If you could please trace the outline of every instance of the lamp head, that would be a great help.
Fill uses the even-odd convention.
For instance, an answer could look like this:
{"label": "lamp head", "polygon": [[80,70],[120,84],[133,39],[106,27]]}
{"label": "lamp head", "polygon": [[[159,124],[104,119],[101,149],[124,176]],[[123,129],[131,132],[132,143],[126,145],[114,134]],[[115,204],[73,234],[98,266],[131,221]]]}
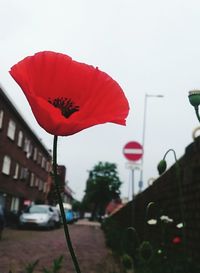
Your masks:
{"label": "lamp head", "polygon": [[190,103],[193,107],[198,107],[200,103],[200,90],[191,90],[193,91],[189,91],[189,97],[188,95]]}

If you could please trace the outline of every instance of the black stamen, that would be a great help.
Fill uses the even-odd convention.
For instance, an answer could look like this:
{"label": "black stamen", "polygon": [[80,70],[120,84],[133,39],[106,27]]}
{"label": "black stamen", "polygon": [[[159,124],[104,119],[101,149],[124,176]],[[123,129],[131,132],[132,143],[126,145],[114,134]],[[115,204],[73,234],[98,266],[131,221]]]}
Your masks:
{"label": "black stamen", "polygon": [[75,105],[73,101],[72,100],[67,98],[62,97],[58,98],[60,97],[53,99],[53,101],[50,97],[48,100],[49,104],[50,103],[55,107],[60,109],[62,114],[65,118],[69,118],[73,113],[79,111],[79,109],[80,107]]}

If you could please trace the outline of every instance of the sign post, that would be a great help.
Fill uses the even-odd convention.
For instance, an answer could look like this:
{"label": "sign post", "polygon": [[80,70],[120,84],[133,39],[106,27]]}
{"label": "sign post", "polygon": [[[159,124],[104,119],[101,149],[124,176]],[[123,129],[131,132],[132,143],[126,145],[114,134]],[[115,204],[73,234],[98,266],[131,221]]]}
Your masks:
{"label": "sign post", "polygon": [[128,161],[128,167],[131,171],[132,177],[132,198],[134,198],[134,170],[137,169],[141,169],[141,165],[137,163],[136,162],[142,158],[143,152],[143,148],[141,144],[135,141],[131,141],[126,144],[123,149],[123,153],[125,157]]}
{"label": "sign post", "polygon": [[142,157],[143,153],[143,148],[141,144],[135,141],[131,141],[126,144],[123,149],[123,153],[125,157],[128,161],[127,164],[127,168],[131,170],[132,190],[132,214],[131,221],[134,226],[134,218],[135,214],[134,209],[134,201],[133,203],[134,197],[134,170],[138,169],[141,170],[141,164],[137,163]]}

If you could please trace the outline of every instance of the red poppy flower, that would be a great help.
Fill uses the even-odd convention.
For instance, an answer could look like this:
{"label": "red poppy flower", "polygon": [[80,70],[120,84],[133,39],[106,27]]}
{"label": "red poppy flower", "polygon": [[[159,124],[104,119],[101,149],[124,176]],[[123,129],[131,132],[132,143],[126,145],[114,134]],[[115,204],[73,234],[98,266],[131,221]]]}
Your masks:
{"label": "red poppy flower", "polygon": [[110,122],[125,125],[125,120],[128,114],[129,108],[128,102],[120,86],[107,74],[92,66],[72,60],[72,58],[66,55],[49,51],[39,52],[32,56],[27,57],[12,67],[9,73],[21,87],[31,107],[34,115],[39,124],[48,132],[54,135],[72,135],[86,128],[99,124]]}
{"label": "red poppy flower", "polygon": [[173,238],[172,243],[175,244],[180,244],[181,242],[181,238],[177,236]]}

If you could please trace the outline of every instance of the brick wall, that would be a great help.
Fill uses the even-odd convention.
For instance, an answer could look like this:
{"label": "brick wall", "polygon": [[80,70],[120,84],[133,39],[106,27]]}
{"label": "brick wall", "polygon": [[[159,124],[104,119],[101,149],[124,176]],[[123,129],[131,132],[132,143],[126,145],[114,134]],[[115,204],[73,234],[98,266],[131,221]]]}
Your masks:
{"label": "brick wall", "polygon": [[[149,187],[144,191],[136,196],[134,203],[130,202],[112,217],[116,220],[121,227],[125,227],[134,226],[136,229],[141,239],[147,239],[159,243],[163,240],[163,235],[160,223],[154,226],[147,225],[147,219],[153,218],[159,220],[161,215],[166,215],[173,219],[173,222],[164,227],[167,229],[166,235],[166,239],[169,248],[171,239],[176,236],[182,236],[182,231],[175,226],[182,221],[180,205],[178,179],[176,170],[176,166],[175,164],[162,175]],[[183,203],[186,226],[186,234],[187,254],[198,259],[200,258],[200,179],[200,136],[197,139],[186,148],[184,156],[179,159],[178,163],[180,167],[180,179],[183,196]],[[151,202],[155,202],[148,211],[148,214],[146,214],[147,205]]]}

